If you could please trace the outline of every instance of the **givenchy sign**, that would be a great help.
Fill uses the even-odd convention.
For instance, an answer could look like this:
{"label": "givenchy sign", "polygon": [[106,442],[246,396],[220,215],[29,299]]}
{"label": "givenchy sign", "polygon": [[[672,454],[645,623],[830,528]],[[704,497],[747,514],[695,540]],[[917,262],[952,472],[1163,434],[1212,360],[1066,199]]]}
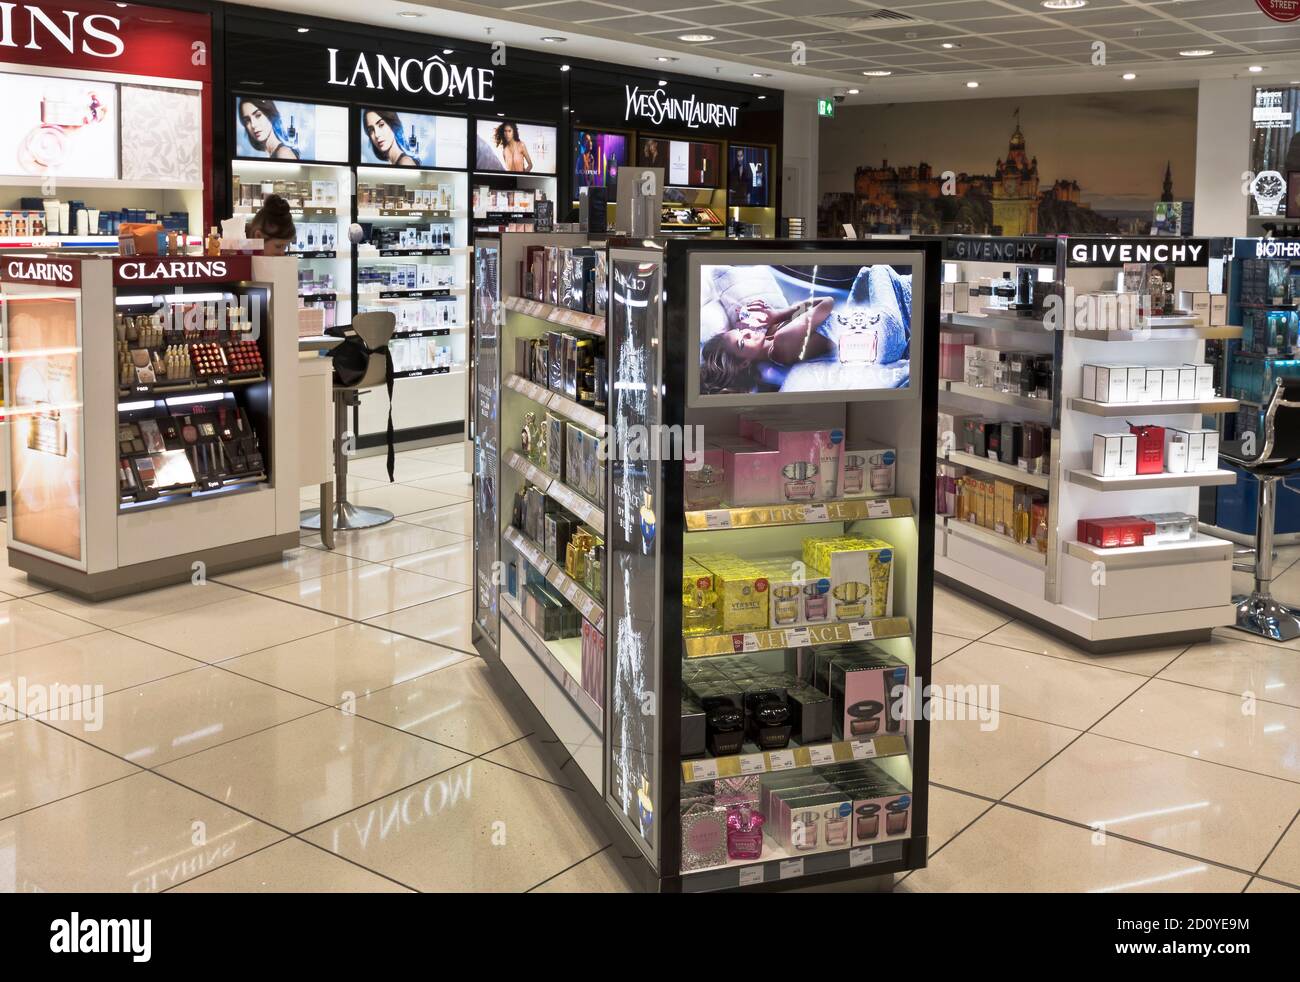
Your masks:
{"label": "givenchy sign", "polygon": [[625,85],[625,121],[643,119],[658,127],[666,121],[684,123],[688,128],[695,129],[703,125],[734,128],[737,124],[739,107],[703,101],[693,94],[685,98],[670,97],[663,87],[644,92],[637,86]]}
{"label": "givenchy sign", "polygon": [[1068,241],[1068,264],[1074,267],[1105,267],[1118,266],[1128,263],[1158,263],[1179,266],[1205,266],[1208,262],[1208,250],[1206,240],[1172,239],[1165,241],[1154,239],[1129,240],[1113,239]]}
{"label": "givenchy sign", "polygon": [[1044,264],[1055,264],[1057,256],[1057,242],[1053,239],[997,238],[974,238],[950,237],[945,239],[945,259],[960,261],[1012,262]]}
{"label": "givenchy sign", "polygon": [[424,60],[391,55],[358,53],[353,60],[348,54],[341,58],[339,49],[329,48],[329,84],[380,92],[389,91],[419,95],[493,103],[494,69],[457,66],[447,62],[438,54]]}

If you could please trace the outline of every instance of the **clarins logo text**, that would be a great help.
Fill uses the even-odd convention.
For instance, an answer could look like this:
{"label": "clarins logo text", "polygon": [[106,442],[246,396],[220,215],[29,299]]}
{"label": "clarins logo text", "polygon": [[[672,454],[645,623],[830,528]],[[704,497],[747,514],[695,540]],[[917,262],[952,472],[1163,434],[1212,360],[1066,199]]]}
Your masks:
{"label": "clarins logo text", "polygon": [[107,59],[117,58],[124,53],[125,45],[118,35],[122,21],[106,14],[87,14],[74,10],[48,10],[32,5],[0,2],[0,48],[22,48],[41,51],[61,48],[69,54],[80,53],[91,57]]}
{"label": "clarins logo text", "polygon": [[118,273],[120,279],[133,282],[163,280],[207,279],[212,280],[224,278],[228,273],[227,263],[222,260],[201,261],[195,260],[159,260],[121,263]]}

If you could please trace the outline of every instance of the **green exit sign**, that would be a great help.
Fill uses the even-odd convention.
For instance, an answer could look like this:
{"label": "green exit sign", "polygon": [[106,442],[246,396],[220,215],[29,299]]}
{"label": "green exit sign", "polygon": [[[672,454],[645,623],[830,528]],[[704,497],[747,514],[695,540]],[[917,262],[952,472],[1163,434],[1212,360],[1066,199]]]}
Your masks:
{"label": "green exit sign", "polygon": [[835,113],[834,101],[830,98],[818,98],[818,115],[821,117],[826,117],[830,118],[834,117]]}

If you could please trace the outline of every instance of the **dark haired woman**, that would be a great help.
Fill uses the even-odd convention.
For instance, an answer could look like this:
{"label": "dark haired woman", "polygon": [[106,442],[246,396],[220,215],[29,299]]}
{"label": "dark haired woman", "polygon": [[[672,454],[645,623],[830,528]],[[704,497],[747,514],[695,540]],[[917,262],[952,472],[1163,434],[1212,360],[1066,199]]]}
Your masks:
{"label": "dark haired woman", "polygon": [[247,234],[249,238],[263,240],[262,254],[268,256],[283,256],[288,254],[289,247],[296,237],[296,228],[288,201],[275,193],[266,197],[261,208],[247,225]]}
{"label": "dark haired woman", "polygon": [[367,109],[364,114],[363,123],[374,154],[379,160],[393,165],[415,167],[419,165],[419,160],[410,153],[404,127],[397,113],[390,110]]}
{"label": "dark haired woman", "polygon": [[512,122],[503,122],[497,126],[494,132],[494,145],[499,148],[506,170],[510,172],[531,172],[534,165],[525,143],[520,138],[518,126]]}
{"label": "dark haired woman", "polygon": [[243,98],[239,105],[239,118],[250,144],[257,150],[264,152],[270,158],[275,159],[300,160],[298,151],[292,146],[282,130],[282,120],[278,109],[273,100],[254,98]]}

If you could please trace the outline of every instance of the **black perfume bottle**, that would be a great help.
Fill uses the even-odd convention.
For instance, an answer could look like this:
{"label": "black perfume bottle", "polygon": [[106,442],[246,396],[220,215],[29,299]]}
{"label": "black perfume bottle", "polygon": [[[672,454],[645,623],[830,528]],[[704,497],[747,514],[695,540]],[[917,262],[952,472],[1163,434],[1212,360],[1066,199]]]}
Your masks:
{"label": "black perfume bottle", "polygon": [[781,749],[787,746],[792,728],[789,707],[774,693],[768,692],[746,694],[746,714],[750,739],[759,745],[763,750]]}
{"label": "black perfume bottle", "polygon": [[745,713],[734,705],[724,704],[708,710],[706,714],[706,725],[708,749],[713,756],[722,756],[739,753],[742,747],[745,733]]}
{"label": "black perfume bottle", "polygon": [[291,115],[288,129],[286,133],[286,140],[291,146],[296,145],[298,137],[298,133],[296,129],[295,121],[295,117]]}

